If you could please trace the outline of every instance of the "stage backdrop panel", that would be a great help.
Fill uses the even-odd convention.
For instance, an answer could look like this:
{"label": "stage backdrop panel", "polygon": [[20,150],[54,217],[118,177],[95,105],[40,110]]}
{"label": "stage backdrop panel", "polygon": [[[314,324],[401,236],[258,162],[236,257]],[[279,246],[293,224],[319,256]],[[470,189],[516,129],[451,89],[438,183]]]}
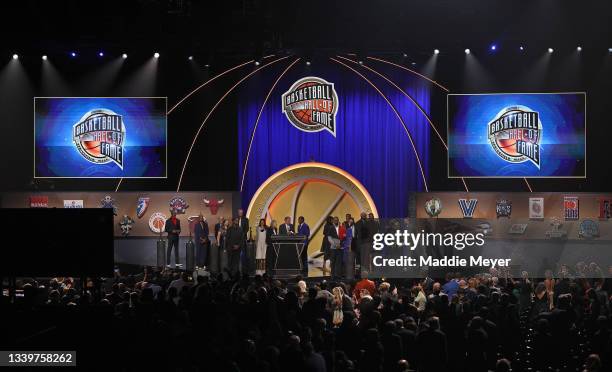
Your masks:
{"label": "stage backdrop panel", "polygon": [[[235,212],[233,206],[233,200],[238,198],[235,193],[229,192],[202,192],[119,192],[115,193],[93,192],[42,192],[32,193],[22,192],[2,193],[1,208],[113,208],[116,214],[114,218],[114,236],[120,240],[124,238],[120,224],[126,215],[133,221],[130,231],[126,238],[141,238],[145,237],[156,239],[159,235],[151,227],[159,227],[163,220],[170,217],[170,202],[176,208],[181,208],[184,212],[177,215],[181,222],[181,237],[188,237],[190,233],[190,219],[192,223],[200,213],[207,219],[210,231],[214,236],[214,226],[220,217],[230,218]],[[66,223],[66,229],[70,231],[70,223]]]}
{"label": "stage backdrop panel", "polygon": [[166,165],[167,161],[166,146],[167,137],[166,118],[166,98],[72,98],[37,97],[34,101],[34,131],[35,135],[34,154],[34,176],[41,178],[165,178],[167,174]]}
{"label": "stage backdrop panel", "polygon": [[531,93],[527,94],[448,94],[448,136],[449,154],[448,167],[449,177],[569,177],[582,178],[586,177],[585,141],[586,125],[586,95],[582,93]]}
{"label": "stage backdrop panel", "polygon": [[[370,193],[381,216],[402,216],[407,214],[409,192],[423,190],[424,186],[418,164],[405,129],[386,101],[364,79],[342,66],[329,61],[306,67],[301,62],[290,70],[278,83],[262,112],[255,134],[254,128],[265,97],[281,71],[261,73],[242,90],[238,105],[239,182],[244,177],[242,188],[243,205],[247,205],[258,187],[270,176],[281,169],[297,163],[312,161],[330,164],[345,170],[361,182]],[[322,100],[313,102],[323,111],[337,111],[332,128],[327,127],[317,132],[300,130],[283,111],[283,106],[287,103],[282,98],[283,94],[296,87],[295,83],[308,76],[315,77],[314,82],[321,82],[324,93],[331,83],[336,96],[332,98],[336,107],[331,108]],[[396,108],[405,122],[415,141],[426,175],[428,171],[430,129],[425,117],[414,104],[388,83],[362,70],[379,88]],[[409,94],[428,112],[430,105],[430,83],[420,79],[414,79],[408,73],[382,67],[383,72]],[[309,111],[303,109],[298,116]]]}

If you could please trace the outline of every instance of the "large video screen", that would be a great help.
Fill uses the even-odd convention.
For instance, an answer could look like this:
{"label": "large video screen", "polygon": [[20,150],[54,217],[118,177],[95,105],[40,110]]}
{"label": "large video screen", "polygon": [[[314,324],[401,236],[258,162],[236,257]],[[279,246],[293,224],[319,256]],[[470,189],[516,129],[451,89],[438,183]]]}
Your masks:
{"label": "large video screen", "polygon": [[34,101],[34,134],[35,139],[34,176],[39,178],[167,178],[167,133],[166,110],[167,101],[165,97],[147,98],[110,98],[36,97]]}
{"label": "large video screen", "polygon": [[465,177],[533,177],[586,178],[586,116],[586,93],[521,93],[519,94],[448,94],[448,174],[450,178]]}

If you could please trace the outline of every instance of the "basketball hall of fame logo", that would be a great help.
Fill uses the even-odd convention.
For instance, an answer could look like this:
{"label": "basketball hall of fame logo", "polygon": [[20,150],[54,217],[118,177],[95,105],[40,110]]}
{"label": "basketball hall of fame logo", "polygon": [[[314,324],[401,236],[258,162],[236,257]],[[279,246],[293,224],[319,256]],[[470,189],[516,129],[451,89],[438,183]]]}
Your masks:
{"label": "basketball hall of fame logo", "polygon": [[87,112],[73,127],[73,141],[81,156],[90,162],[97,164],[105,164],[113,162],[123,170],[123,164],[124,146],[126,132],[122,116],[108,109],[95,109]]}
{"label": "basketball hall of fame logo", "polygon": [[542,125],[539,118],[539,113],[532,110],[525,106],[518,105],[504,108],[498,113],[488,125],[488,139],[493,149],[500,158],[510,163],[522,163],[530,160],[536,167],[540,168],[540,146],[542,135]]}
{"label": "basketball hall of fame logo", "polygon": [[334,88],[334,84],[317,77],[305,77],[295,82],[282,96],[282,111],[294,127],[305,132],[318,132],[324,130],[328,130],[335,138],[336,132],[336,114],[338,110],[338,97]]}

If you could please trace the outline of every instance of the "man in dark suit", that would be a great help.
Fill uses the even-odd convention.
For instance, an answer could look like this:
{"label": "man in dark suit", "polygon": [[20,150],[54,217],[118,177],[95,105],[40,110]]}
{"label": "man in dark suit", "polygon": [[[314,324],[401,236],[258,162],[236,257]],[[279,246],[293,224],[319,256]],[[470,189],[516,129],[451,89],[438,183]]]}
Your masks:
{"label": "man in dark suit", "polygon": [[367,214],[365,212],[361,212],[359,220],[355,224],[355,237],[354,241],[356,245],[355,253],[355,257],[356,261],[360,263],[360,270],[365,271],[369,271],[369,264],[371,261],[370,256],[370,252],[372,245],[372,236],[369,231],[369,226],[367,218]]}
{"label": "man in dark suit", "polygon": [[208,258],[209,236],[209,227],[207,222],[201,213],[198,217],[198,222],[194,228],[194,234],[196,250],[196,263],[198,266],[206,268],[208,264]]}
{"label": "man in dark suit", "polygon": [[238,227],[243,231],[244,239],[245,243],[247,241],[249,232],[249,220],[248,218],[244,216],[244,210],[242,209],[238,209],[237,213],[238,221]]}
{"label": "man in dark suit", "polygon": [[301,235],[305,237],[303,250],[301,254],[302,264],[302,272],[306,278],[308,274],[308,245],[310,234],[310,230],[309,225],[305,223],[305,219],[302,215],[298,219],[297,235]]}
{"label": "man in dark suit", "polygon": [[236,275],[239,271],[239,265],[241,249],[244,239],[243,232],[239,225],[239,217],[235,217],[232,224],[228,229],[226,237],[226,245],[228,253],[228,267],[230,272],[232,276]]}
{"label": "man in dark suit", "polygon": [[180,220],[176,216],[176,210],[172,210],[170,219],[166,220],[165,225],[164,231],[168,234],[167,241],[168,239],[167,254],[167,266],[170,266],[171,258],[171,253],[174,247],[175,265],[179,267],[179,237],[181,230],[180,224]]}
{"label": "man in dark suit", "polygon": [[293,235],[295,232],[293,224],[291,224],[291,219],[288,215],[284,220],[284,224],[282,224],[279,228],[279,235]]}
{"label": "man in dark suit", "polygon": [[344,228],[340,225],[338,217],[334,217],[332,224],[328,226],[327,236],[330,243],[330,259],[331,273],[332,279],[337,279],[342,275],[343,269],[343,252],[341,244],[343,237],[341,231]]}

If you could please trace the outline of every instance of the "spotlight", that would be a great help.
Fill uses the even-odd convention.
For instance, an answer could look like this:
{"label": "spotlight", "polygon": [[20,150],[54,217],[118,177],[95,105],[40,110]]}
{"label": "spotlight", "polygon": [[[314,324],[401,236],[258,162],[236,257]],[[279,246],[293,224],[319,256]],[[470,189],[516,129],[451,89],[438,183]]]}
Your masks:
{"label": "spotlight", "polygon": [[260,62],[259,61],[255,61],[254,64],[255,66],[259,66],[260,64]]}
{"label": "spotlight", "polygon": [[496,51],[496,46],[494,43],[492,46],[491,44],[490,50],[492,51]]}
{"label": "spotlight", "polygon": [[122,56],[123,59],[127,59],[128,55],[125,53],[123,53]]}
{"label": "spotlight", "polygon": [[306,61],[306,65],[309,66],[311,65],[311,62],[310,61]]}
{"label": "spotlight", "polygon": [[554,51],[554,49],[552,48],[548,48],[548,52],[551,53],[555,52]]}
{"label": "spotlight", "polygon": [[188,60],[192,61],[190,60],[193,60],[193,56],[189,56],[188,59]]}
{"label": "spotlight", "polygon": [[47,55],[43,55],[42,58],[42,60],[47,60],[48,56],[47,58]]}
{"label": "spotlight", "polygon": [[98,54],[99,57],[104,57],[104,52],[100,51]]}
{"label": "spotlight", "polygon": [[435,55],[438,55],[440,53],[439,49],[435,49],[434,52]]}
{"label": "spotlight", "polygon": [[360,60],[357,62],[361,65],[363,65],[363,61],[361,60]]}
{"label": "spotlight", "polygon": [[608,48],[608,52],[611,53],[612,53],[612,48]]}
{"label": "spotlight", "polygon": [[155,57],[153,58],[159,58],[160,56],[161,55],[157,52],[155,52],[153,56]]}
{"label": "spotlight", "polygon": [[12,57],[12,59],[17,60],[19,58],[18,54],[13,54]]}
{"label": "spotlight", "polygon": [[209,64],[205,64],[204,66],[205,68],[209,68],[211,66]]}
{"label": "spotlight", "polygon": [[464,53],[465,51],[465,54],[470,54],[471,53],[470,49],[465,49]]}
{"label": "spotlight", "polygon": [[577,49],[578,52],[581,52],[582,51],[582,47],[580,46],[578,46]]}
{"label": "spotlight", "polygon": [[522,47],[521,45],[519,48],[520,51],[523,51],[524,49],[523,45]]}
{"label": "spotlight", "polygon": [[403,53],[403,57],[406,58],[407,58],[408,55],[405,53]]}
{"label": "spotlight", "polygon": [[70,53],[70,56],[74,58],[75,57],[77,56],[77,53],[73,51],[73,52]]}
{"label": "spotlight", "polygon": [[416,66],[416,62],[412,62],[411,64],[412,66]]}

